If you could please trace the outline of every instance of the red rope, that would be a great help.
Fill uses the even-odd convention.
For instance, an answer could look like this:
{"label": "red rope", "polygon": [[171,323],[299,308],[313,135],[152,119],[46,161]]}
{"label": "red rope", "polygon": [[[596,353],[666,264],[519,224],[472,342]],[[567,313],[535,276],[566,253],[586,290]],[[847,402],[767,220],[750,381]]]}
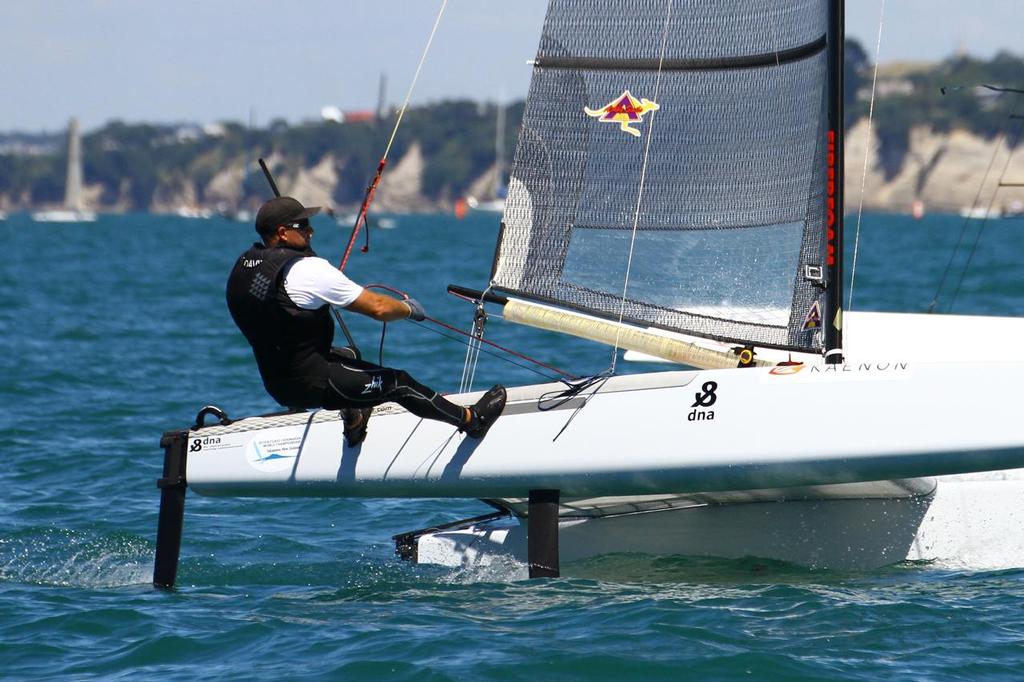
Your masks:
{"label": "red rope", "polygon": [[[368,187],[354,225],[351,236],[339,266],[339,270],[344,270],[358,235],[360,228],[366,221],[366,217],[374,196],[376,190],[381,180],[382,174],[387,162],[386,158],[381,158],[375,175]],[[367,227],[366,240],[366,244],[362,247],[361,252],[366,253],[369,249],[369,227]]]}

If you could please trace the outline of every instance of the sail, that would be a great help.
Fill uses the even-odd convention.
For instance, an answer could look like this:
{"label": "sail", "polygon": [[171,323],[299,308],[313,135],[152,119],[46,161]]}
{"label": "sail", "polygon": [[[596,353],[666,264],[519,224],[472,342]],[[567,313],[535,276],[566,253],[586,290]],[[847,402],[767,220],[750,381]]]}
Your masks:
{"label": "sail", "polygon": [[82,169],[81,142],[78,120],[73,118],[69,120],[68,143],[68,158],[65,189],[64,208],[73,211],[84,211],[84,206],[82,194],[83,173]]}
{"label": "sail", "polygon": [[511,294],[607,318],[722,340],[798,350],[820,350],[825,299],[828,56],[826,49],[829,18],[827,0],[552,0],[548,9],[511,172],[509,194],[492,273],[492,287]]}

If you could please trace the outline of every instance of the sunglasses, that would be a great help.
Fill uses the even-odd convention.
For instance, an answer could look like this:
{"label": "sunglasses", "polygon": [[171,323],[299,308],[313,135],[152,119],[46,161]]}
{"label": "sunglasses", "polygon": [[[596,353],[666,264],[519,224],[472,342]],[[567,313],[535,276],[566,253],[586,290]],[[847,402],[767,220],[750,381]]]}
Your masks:
{"label": "sunglasses", "polygon": [[308,219],[304,219],[299,221],[282,225],[284,227],[287,229],[293,229],[299,231],[306,231],[313,232],[313,229]]}

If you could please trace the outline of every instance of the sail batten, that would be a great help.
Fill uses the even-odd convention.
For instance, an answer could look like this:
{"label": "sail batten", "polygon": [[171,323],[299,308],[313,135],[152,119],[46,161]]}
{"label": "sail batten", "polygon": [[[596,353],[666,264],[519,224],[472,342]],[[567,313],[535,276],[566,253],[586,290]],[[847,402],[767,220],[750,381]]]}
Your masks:
{"label": "sail batten", "polygon": [[553,56],[535,59],[534,65],[543,68],[636,70],[660,70],[664,71],[754,68],[781,64],[807,57],[825,50],[827,38],[823,35],[815,41],[795,48],[769,53],[746,56],[682,59],[620,59]]}
{"label": "sail batten", "polygon": [[[524,299],[543,301],[606,318],[618,318],[708,338],[799,350],[820,350],[824,282],[808,274],[821,272],[825,257],[827,55],[823,38],[828,28],[826,0],[636,0],[595,3],[572,0],[552,0],[546,19],[512,169],[502,231],[491,286]],[[650,135],[650,152],[644,172],[644,147]],[[662,55],[662,37],[667,16],[670,21]]]}

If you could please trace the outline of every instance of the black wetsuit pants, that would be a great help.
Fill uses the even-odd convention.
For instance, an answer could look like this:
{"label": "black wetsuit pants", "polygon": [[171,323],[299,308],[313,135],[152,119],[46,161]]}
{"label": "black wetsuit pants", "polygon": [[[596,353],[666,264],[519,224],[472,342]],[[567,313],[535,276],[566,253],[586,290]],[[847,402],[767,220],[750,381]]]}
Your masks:
{"label": "black wetsuit pants", "polygon": [[334,355],[329,363],[328,386],[324,394],[323,408],[332,409],[371,407],[389,401],[394,401],[418,417],[442,421],[457,426],[465,425],[465,408],[449,401],[434,391],[419,383],[403,370],[384,367],[358,359],[341,359]]}

